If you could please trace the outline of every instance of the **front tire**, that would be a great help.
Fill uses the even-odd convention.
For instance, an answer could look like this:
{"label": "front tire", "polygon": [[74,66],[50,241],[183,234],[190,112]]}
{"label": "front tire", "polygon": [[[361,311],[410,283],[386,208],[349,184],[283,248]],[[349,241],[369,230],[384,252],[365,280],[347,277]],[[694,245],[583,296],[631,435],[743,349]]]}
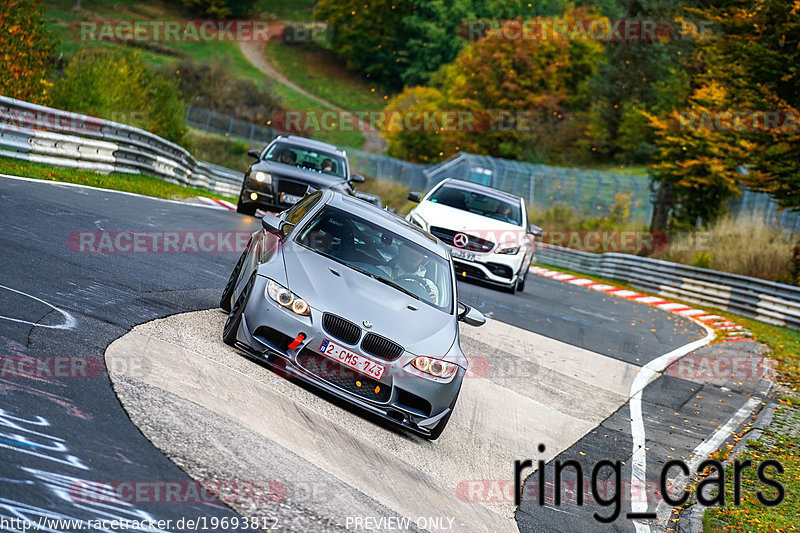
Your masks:
{"label": "front tire", "polygon": [[450,418],[452,414],[460,392],[460,385],[459,388],[459,392],[457,392],[455,397],[452,402],[450,407],[450,411],[431,431],[430,435],[424,437],[428,440],[432,441],[436,440],[440,437],[448,423]]}
{"label": "front tire", "polygon": [[241,270],[244,264],[249,248],[249,242],[248,245],[243,253],[238,260],[223,291],[220,302],[219,307],[227,312],[231,312],[231,299],[234,293],[237,282],[241,274]]}
{"label": "front tire", "polygon": [[245,287],[236,300],[228,316],[224,325],[222,338],[225,343],[231,346],[235,346],[237,339],[238,331],[242,321],[242,317],[249,298],[250,294],[255,283],[256,272],[254,271]]}
{"label": "front tire", "polygon": [[522,292],[524,291],[527,275],[527,270],[524,275],[520,278],[518,279],[516,289],[517,291]]}

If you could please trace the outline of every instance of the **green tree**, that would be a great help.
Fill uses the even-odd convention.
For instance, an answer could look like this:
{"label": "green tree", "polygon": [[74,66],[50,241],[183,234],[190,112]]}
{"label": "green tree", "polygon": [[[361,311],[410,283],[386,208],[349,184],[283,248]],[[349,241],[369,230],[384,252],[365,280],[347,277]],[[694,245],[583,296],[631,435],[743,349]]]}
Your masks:
{"label": "green tree", "polygon": [[53,53],[55,45],[52,35],[44,22],[39,0],[7,0],[0,8],[0,85],[0,94],[34,103],[45,104],[49,102],[49,90],[51,85],[49,78],[52,68],[49,58]]}
{"label": "green tree", "polygon": [[90,48],[79,51],[64,69],[64,76],[56,82],[53,88],[53,105],[58,108],[121,122],[147,130],[174,142],[179,142],[185,130],[184,107],[175,83],[150,67],[138,52],[119,51],[102,48]]}
{"label": "green tree", "polygon": [[401,76],[409,60],[405,45],[407,37],[402,21],[404,17],[412,13],[413,7],[411,0],[399,0],[395,2],[388,2],[380,0],[319,0],[314,11],[314,18],[326,21],[329,27],[329,37],[332,49],[346,61],[349,69],[362,72],[367,76],[381,81],[390,86],[399,87],[401,83]]}
{"label": "green tree", "polygon": [[195,14],[217,19],[238,18],[248,15],[256,1],[254,0],[182,0],[182,5]]}
{"label": "green tree", "polygon": [[656,114],[665,113],[684,104],[691,91],[684,73],[696,68],[690,60],[698,37],[691,33],[692,24],[680,18],[686,15],[682,5],[692,5],[696,0],[685,2],[658,0],[629,0],[619,3],[608,16],[650,20],[659,24],[658,39],[650,41],[607,41],[605,48],[606,60],[590,84],[593,97],[591,125],[592,150],[598,161],[612,161],[628,164],[650,163],[655,149],[652,129],[647,128],[641,112]]}

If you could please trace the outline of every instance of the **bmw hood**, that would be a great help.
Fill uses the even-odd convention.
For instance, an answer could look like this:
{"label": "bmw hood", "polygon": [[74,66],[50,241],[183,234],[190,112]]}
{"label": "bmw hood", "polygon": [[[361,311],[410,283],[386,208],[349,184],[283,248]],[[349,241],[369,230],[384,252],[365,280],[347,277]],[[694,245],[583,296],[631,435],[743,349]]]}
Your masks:
{"label": "bmw hood", "polygon": [[364,320],[372,324],[369,330],[396,342],[415,355],[428,355],[441,358],[449,352],[456,338],[458,328],[455,316],[446,313],[342,264],[292,243],[283,249],[289,289],[308,302],[311,307],[321,312],[328,312],[345,318],[365,329]]}
{"label": "bmw hood", "polygon": [[516,242],[527,233],[525,228],[506,222],[479,215],[466,211],[428,201],[424,201],[412,212],[420,217],[430,226],[436,226],[481,237],[496,243],[500,242],[505,243]]}

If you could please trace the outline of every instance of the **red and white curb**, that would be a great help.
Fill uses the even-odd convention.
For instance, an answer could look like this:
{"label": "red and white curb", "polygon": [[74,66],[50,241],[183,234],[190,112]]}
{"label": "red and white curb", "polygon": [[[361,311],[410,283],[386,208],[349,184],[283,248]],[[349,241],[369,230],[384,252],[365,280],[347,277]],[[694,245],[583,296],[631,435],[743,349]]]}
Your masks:
{"label": "red and white curb", "polygon": [[684,304],[673,302],[654,296],[640,294],[634,291],[617,287],[609,284],[599,283],[592,280],[577,277],[573,275],[536,266],[531,266],[529,272],[545,277],[598,291],[637,302],[650,305],[663,310],[679,314],[686,317],[698,320],[720,332],[724,336],[726,341],[742,340],[752,335],[744,326],[735,323],[723,317],[709,313],[701,309],[693,308]]}
{"label": "red and white curb", "polygon": [[209,205],[216,208],[231,211],[236,211],[236,205],[228,201],[211,198],[205,197],[199,197],[200,200]]}

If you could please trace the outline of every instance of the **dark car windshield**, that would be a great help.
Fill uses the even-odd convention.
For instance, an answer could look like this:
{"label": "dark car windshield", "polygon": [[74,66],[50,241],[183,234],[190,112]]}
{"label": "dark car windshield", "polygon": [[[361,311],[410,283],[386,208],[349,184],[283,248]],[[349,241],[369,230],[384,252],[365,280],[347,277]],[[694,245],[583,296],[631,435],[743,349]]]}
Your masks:
{"label": "dark car windshield", "polygon": [[522,227],[522,215],[520,203],[513,203],[477,192],[455,187],[444,185],[437,190],[429,199],[429,201],[513,224]]}
{"label": "dark car windshield", "polygon": [[346,164],[343,158],[336,154],[327,152],[311,150],[292,144],[278,142],[272,145],[266,153],[265,158],[267,160],[314,171],[328,175],[342,178],[346,177]]}
{"label": "dark car windshield", "polygon": [[406,238],[378,225],[334,207],[326,206],[303,228],[296,239],[299,244],[348,266],[444,311],[451,312],[453,300],[451,270],[449,261]]}

